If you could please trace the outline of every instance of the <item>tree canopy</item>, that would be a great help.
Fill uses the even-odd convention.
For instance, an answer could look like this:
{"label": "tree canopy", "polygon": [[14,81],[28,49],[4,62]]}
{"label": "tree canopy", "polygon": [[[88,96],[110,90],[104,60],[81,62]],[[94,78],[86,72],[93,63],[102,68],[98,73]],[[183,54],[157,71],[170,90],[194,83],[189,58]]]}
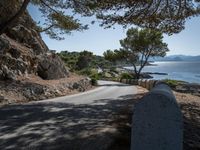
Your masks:
{"label": "tree canopy", "polygon": [[116,23],[123,25],[123,26],[136,25],[143,27],[154,29],[157,29],[168,34],[177,33],[184,29],[186,19],[196,15],[200,15],[200,0],[113,0],[48,0],[1,0],[0,5],[0,12],[2,12],[1,9],[7,9],[9,6],[17,4],[18,8],[18,11],[14,11],[6,20],[0,22],[0,34],[4,33],[6,28],[10,26],[20,18],[23,14],[30,3],[38,7],[39,11],[41,12],[44,19],[38,24],[39,26],[38,30],[47,34],[52,38],[60,40],[63,39],[60,34],[68,34],[75,30],[81,31],[87,29],[87,25],[82,25],[75,15],[76,14],[83,16],[89,16],[96,15],[97,18],[102,20],[102,26],[108,27],[112,27]]}
{"label": "tree canopy", "polygon": [[127,37],[124,39],[120,40],[121,47],[119,50],[115,50],[112,53],[109,49],[108,51],[104,53],[105,58],[106,58],[112,61],[121,60],[125,60],[128,64],[132,64],[133,65],[136,78],[139,78],[142,70],[147,63],[149,58],[149,57],[153,57],[157,56],[164,57],[169,50],[166,43],[163,42],[163,37],[161,32],[155,30],[147,29],[130,28],[126,33]]}
{"label": "tree canopy", "polygon": [[67,10],[75,11],[75,8],[78,9],[79,5],[77,5],[77,1],[75,0],[56,0],[58,1],[52,0],[22,0],[12,0],[6,1],[8,0],[2,0],[0,4],[0,5],[4,6],[0,8],[0,13],[4,11],[2,9],[11,9],[8,7],[17,6],[17,11],[13,10],[13,14],[9,14],[11,15],[5,20],[0,22],[0,34],[4,33],[7,28],[12,25],[20,19],[26,10],[28,5],[31,4],[37,6],[38,10],[41,12],[42,16],[41,21],[37,24],[38,26],[38,31],[40,32],[44,32],[50,36],[50,38],[56,39],[60,40],[63,39],[62,34],[69,34],[74,30],[83,31],[81,30],[87,29],[87,25],[82,25],[79,20],[73,17],[73,13],[70,15],[67,14]]}
{"label": "tree canopy", "polygon": [[120,24],[124,26],[131,25],[137,25],[141,27],[151,28],[154,29],[158,29],[163,32],[170,34],[179,32],[184,29],[186,19],[196,15],[200,14],[200,0],[113,0],[87,0],[87,5],[90,9],[90,13],[96,14],[97,18],[102,20],[102,24],[106,27],[112,27],[112,25],[116,23]]}

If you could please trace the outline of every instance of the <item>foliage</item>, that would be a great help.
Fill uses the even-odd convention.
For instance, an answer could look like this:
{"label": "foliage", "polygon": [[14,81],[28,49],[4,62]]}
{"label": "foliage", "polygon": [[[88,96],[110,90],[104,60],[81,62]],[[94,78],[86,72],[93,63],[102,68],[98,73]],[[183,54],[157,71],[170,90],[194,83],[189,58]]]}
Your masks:
{"label": "foliage", "polygon": [[81,69],[89,67],[91,61],[93,56],[93,53],[88,51],[82,51],[84,52],[80,52],[79,55],[76,65],[79,71],[80,69],[81,71]]}
{"label": "foliage", "polygon": [[97,86],[98,84],[97,79],[93,78],[91,79],[91,83],[93,86]]}
{"label": "foliage", "polygon": [[[142,70],[147,63],[149,58],[149,57],[153,57],[158,56],[164,57],[169,50],[166,43],[163,42],[163,37],[161,32],[149,29],[141,29],[135,28],[131,28],[126,32],[127,37],[125,39],[121,40],[120,39],[121,48],[118,50],[114,50],[111,54],[110,50],[104,53],[105,58],[109,58],[112,62],[113,59],[114,61],[119,60],[124,60],[128,63],[132,64],[133,65],[135,74],[137,79],[138,79]],[[136,65],[139,65],[139,68],[136,67]]]}
{"label": "foliage", "polygon": [[84,69],[83,69],[77,72],[78,74],[83,75],[89,76],[93,73],[91,69],[87,68],[86,68]]}
{"label": "foliage", "polygon": [[[62,34],[70,34],[74,30],[83,30],[89,27],[80,23],[78,19],[74,18],[77,14],[84,16],[89,16],[96,15],[97,18],[102,20],[102,26],[108,27],[112,27],[116,23],[123,25],[124,27],[135,24],[141,27],[145,27],[153,29],[157,29],[163,32],[171,34],[172,33],[177,33],[184,29],[186,19],[196,15],[200,14],[200,0],[114,0],[116,1],[110,0],[56,0],[23,0],[25,1],[18,0],[14,3],[18,3],[19,9],[17,13],[9,17],[7,21],[0,23],[0,34],[4,33],[7,27],[10,26],[23,15],[29,3],[35,5],[42,14],[43,20],[42,18],[38,25],[38,30],[47,34],[52,38],[60,40],[63,39]],[[68,11],[72,11],[71,15],[66,15],[70,12]],[[8,2],[8,0],[3,0],[3,3]],[[4,6],[5,8],[9,6]]]}
{"label": "foliage", "polygon": [[120,75],[120,79],[133,79],[134,77],[132,74],[128,73],[123,73]]}
{"label": "foliage", "polygon": [[45,22],[40,23],[38,24],[40,33],[41,32],[44,32],[52,38],[55,39],[60,40],[65,39],[60,35],[65,34],[70,34],[72,30],[73,32],[74,30],[78,31],[81,31],[88,28],[87,25],[83,25],[78,21],[80,20],[76,19],[71,15],[67,15],[66,11],[69,10],[75,11],[75,8],[79,6],[76,5],[76,0],[66,0],[68,1],[63,0],[59,0],[55,1],[49,0],[44,1],[42,0],[33,0],[31,1],[33,5],[37,6],[42,14],[42,17],[45,18]]}
{"label": "foliage", "polygon": [[141,27],[144,27],[153,29],[157,29],[163,32],[171,34],[172,33],[177,33],[184,29],[186,19],[192,16],[199,15],[200,11],[199,9],[200,5],[200,1],[198,0],[141,0],[114,0],[116,1],[110,0],[95,0],[97,1],[89,0],[84,1],[89,8],[91,15],[92,13],[96,14],[97,18],[103,20],[101,25],[107,27],[112,27],[116,23],[123,25],[125,27],[129,25],[137,25]]}
{"label": "foliage", "polygon": [[111,66],[110,71],[115,73],[118,74],[119,73],[116,69],[116,67],[112,67]]}
{"label": "foliage", "polygon": [[166,83],[170,86],[170,87],[174,89],[175,88],[177,88],[175,87],[182,83],[185,83],[182,81],[169,79],[164,79],[166,80],[162,80]]}
{"label": "foliage", "polygon": [[59,53],[58,54],[63,61],[65,62],[66,66],[70,68],[71,71],[74,71],[76,68],[76,64],[78,60],[79,54],[79,52],[73,52],[63,51]]}
{"label": "foliage", "polygon": [[104,57],[100,56],[94,55],[90,65],[92,68],[111,68],[114,64],[111,62],[105,59]]}
{"label": "foliage", "polygon": [[[72,71],[78,71],[82,72],[84,73],[86,70],[94,68],[109,68],[114,65],[112,64],[114,63],[108,62],[110,61],[105,60],[105,58],[101,56],[92,55],[92,59],[90,59],[89,63],[83,65],[85,66],[81,70],[80,69],[77,65],[80,63],[81,63],[80,58],[79,58],[82,52],[73,52],[63,51],[59,53],[58,54],[65,63],[67,67],[68,66]],[[92,53],[88,51],[88,52],[85,53]],[[79,63],[78,62],[79,59]]]}
{"label": "foliage", "polygon": [[88,76],[91,78],[95,78],[93,79],[99,80],[100,78],[98,73],[97,72],[93,73],[95,72],[92,73]]}
{"label": "foliage", "polygon": [[[0,23],[0,34],[2,34],[8,26],[10,26],[17,20],[21,17],[26,10],[27,6],[31,3],[32,5],[36,6],[42,15],[41,21],[38,24],[38,29],[36,29],[40,32],[45,32],[51,38],[59,40],[63,39],[62,34],[70,34],[72,30],[73,31],[76,30],[81,31],[88,28],[87,25],[82,25],[79,21],[79,20],[74,18],[73,12],[72,15],[67,15],[67,13],[66,12],[70,10],[71,11],[75,12],[76,9],[79,9],[80,5],[77,5],[78,0],[56,0],[58,1],[52,0],[25,0],[23,1],[19,0],[12,2],[14,1],[10,2],[15,4],[12,5],[15,5],[19,7],[18,11],[4,22]],[[9,6],[9,4],[7,0],[2,0],[6,2],[1,2],[8,5],[4,5],[4,8],[10,7]]]}
{"label": "foliage", "polygon": [[116,57],[115,53],[111,50],[108,50],[103,53],[105,59],[111,61],[111,62],[115,62],[116,61]]}

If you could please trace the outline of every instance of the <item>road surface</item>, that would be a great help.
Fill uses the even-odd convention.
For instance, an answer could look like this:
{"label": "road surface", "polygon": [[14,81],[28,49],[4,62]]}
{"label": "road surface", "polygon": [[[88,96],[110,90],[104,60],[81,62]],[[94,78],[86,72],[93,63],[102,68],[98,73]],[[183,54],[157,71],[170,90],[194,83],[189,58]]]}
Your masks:
{"label": "road surface", "polygon": [[99,81],[99,87],[93,90],[86,92],[74,95],[57,98],[29,103],[21,105],[13,105],[0,108],[0,149],[5,150],[52,150],[104,150],[108,149],[109,145],[112,141],[112,136],[116,131],[112,124],[113,118],[114,120],[118,112],[137,92],[136,87],[120,83],[105,81]]}

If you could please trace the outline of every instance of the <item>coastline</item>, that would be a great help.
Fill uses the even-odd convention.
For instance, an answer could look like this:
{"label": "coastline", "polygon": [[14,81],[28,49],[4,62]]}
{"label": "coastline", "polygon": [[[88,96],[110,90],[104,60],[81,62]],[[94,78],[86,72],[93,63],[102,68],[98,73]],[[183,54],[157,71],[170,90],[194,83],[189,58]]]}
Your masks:
{"label": "coastline", "polygon": [[[196,66],[200,66],[200,61],[159,61],[157,62],[152,62],[150,63],[154,65],[147,65],[143,68],[142,73],[147,73],[147,74],[152,76],[154,78],[152,79],[161,80],[166,79],[179,80],[184,81],[190,83],[199,83],[200,85],[200,68]],[[133,67],[129,66],[123,67],[126,69],[130,72],[133,70]]]}

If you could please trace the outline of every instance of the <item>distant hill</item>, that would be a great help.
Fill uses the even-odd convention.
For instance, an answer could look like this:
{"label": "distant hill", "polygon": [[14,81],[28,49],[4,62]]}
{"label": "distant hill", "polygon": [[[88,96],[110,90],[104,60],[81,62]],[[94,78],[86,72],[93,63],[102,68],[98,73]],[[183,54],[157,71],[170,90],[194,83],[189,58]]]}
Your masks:
{"label": "distant hill", "polygon": [[153,61],[200,61],[200,55],[196,56],[192,56],[182,55],[170,55],[172,56],[167,56],[163,58],[164,57],[159,57],[151,58],[148,60]]}

